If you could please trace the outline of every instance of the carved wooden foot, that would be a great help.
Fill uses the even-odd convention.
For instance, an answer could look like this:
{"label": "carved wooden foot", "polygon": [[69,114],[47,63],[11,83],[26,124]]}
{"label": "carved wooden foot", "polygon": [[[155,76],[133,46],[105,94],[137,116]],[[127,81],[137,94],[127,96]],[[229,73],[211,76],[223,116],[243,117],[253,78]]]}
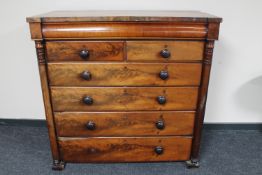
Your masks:
{"label": "carved wooden foot", "polygon": [[200,164],[199,165],[199,160],[195,159],[190,159],[192,160],[189,160],[185,162],[188,169],[189,168],[199,168]]}
{"label": "carved wooden foot", "polygon": [[57,160],[54,160],[53,163],[52,169],[55,170],[59,171],[64,170],[65,166],[65,162]]}

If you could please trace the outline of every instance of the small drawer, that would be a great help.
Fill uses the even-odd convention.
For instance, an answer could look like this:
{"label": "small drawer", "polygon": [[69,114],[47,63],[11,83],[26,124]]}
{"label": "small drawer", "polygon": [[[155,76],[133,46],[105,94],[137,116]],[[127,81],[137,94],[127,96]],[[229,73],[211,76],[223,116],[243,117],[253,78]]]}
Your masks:
{"label": "small drawer", "polygon": [[139,88],[135,87],[134,88],[128,87],[112,87],[108,88],[98,87],[78,87],[80,88],[70,87],[67,88],[63,87],[51,87],[52,102],[53,106],[53,110],[58,112],[69,111],[121,111],[126,110],[130,111],[139,110],[155,110],[195,110],[197,101],[198,91],[198,87],[143,87]]}
{"label": "small drawer", "polygon": [[194,85],[198,86],[200,83],[202,64],[200,63],[133,63],[131,64],[123,63],[59,63],[48,63],[48,75],[50,80],[50,84],[56,86],[159,86]]}
{"label": "small drawer", "polygon": [[47,60],[50,61],[119,61],[123,60],[124,56],[123,49],[124,51],[124,43],[120,41],[67,41],[63,41],[51,42],[51,41],[46,43],[46,48]]}
{"label": "small drawer", "polygon": [[194,124],[195,112],[180,112],[175,112],[103,112],[105,113],[99,112],[73,113],[68,112],[60,113],[55,113],[55,117],[56,129],[58,136],[65,137],[81,137],[104,136],[139,136],[174,135],[192,135],[193,131]]}
{"label": "small drawer", "polygon": [[127,44],[127,60],[130,61],[153,61],[162,62],[183,61],[199,61],[203,59],[204,43],[203,41],[128,41]]}
{"label": "small drawer", "polygon": [[83,138],[70,138],[60,137],[58,142],[60,147],[61,157],[63,161],[70,162],[130,162],[153,161],[176,161],[189,160],[190,156],[191,147],[192,139],[191,137],[136,137],[122,137],[118,138],[114,137]]}

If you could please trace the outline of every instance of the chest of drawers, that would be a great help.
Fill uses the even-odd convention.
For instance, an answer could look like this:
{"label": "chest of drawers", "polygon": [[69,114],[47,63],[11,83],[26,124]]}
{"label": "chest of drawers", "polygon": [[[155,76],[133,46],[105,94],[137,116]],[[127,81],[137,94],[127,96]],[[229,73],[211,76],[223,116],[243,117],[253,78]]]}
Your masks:
{"label": "chest of drawers", "polygon": [[91,11],[77,12],[53,12],[42,15],[26,18],[30,26],[31,38],[35,41],[47,122],[52,153],[54,170],[62,170],[66,162],[142,162],[165,161],[185,161],[189,167],[198,167],[200,140],[205,108],[214,42],[218,37],[220,18],[201,12],[166,11]]}

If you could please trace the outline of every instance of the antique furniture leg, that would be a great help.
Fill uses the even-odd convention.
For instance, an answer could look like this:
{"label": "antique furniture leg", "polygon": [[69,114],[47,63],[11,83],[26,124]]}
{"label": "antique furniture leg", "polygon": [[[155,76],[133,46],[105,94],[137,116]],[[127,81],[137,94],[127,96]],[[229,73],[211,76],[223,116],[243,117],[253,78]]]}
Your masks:
{"label": "antique furniture leg", "polygon": [[51,152],[52,150],[53,164],[52,169],[55,170],[63,170],[65,166],[65,165],[60,159],[59,155],[58,146],[56,138],[57,138],[55,128],[53,116],[52,107],[50,99],[50,94],[48,85],[46,66],[45,49],[43,40],[39,40],[35,41],[37,56],[38,60],[40,77],[41,81],[42,92],[44,101],[46,119],[47,123],[48,131],[50,142]]}
{"label": "antique furniture leg", "polygon": [[197,168],[201,165],[199,165],[199,160],[197,159],[193,160],[195,159],[191,159],[185,162],[188,169],[189,168]]}
{"label": "antique furniture leg", "polygon": [[54,170],[58,170],[59,171],[64,170],[66,164],[64,163],[66,162],[55,160],[54,159],[52,169]]}
{"label": "antique furniture leg", "polygon": [[205,46],[204,58],[203,62],[202,75],[201,85],[200,85],[198,101],[198,107],[196,115],[194,133],[193,141],[192,146],[191,159],[187,161],[186,162],[187,167],[190,168],[197,168],[200,166],[199,161],[199,154],[201,137],[201,133],[203,125],[205,110],[207,95],[208,90],[209,78],[211,67],[213,52],[214,44],[214,40],[207,40]]}

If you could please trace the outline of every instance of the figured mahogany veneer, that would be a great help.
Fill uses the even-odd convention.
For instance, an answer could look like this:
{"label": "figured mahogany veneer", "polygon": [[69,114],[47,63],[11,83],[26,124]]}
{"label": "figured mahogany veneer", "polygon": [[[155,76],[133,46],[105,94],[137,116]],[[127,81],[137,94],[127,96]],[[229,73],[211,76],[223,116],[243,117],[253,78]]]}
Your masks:
{"label": "figured mahogany veneer", "polygon": [[[204,42],[202,41],[128,41],[127,44],[127,60],[130,61],[153,61],[162,62],[183,61],[199,61],[203,59],[203,54]],[[167,50],[169,53],[170,51],[170,55],[167,59],[160,55],[162,50]]]}
{"label": "figured mahogany veneer", "polygon": [[149,38],[191,38],[204,39],[207,34],[206,27],[204,23],[194,24],[181,23],[181,24],[163,22],[157,23],[143,23],[131,22],[127,23],[119,22],[110,23],[110,22],[105,23],[87,22],[79,23],[75,24],[69,23],[44,23],[42,27],[42,31],[43,37],[50,39],[57,38],[118,38],[140,38],[144,37]]}
{"label": "figured mahogany veneer", "polygon": [[[52,101],[54,111],[105,111],[138,110],[195,110],[196,106],[198,91],[198,87],[185,87],[181,88],[175,87],[166,87],[130,88],[132,87],[125,88],[119,87],[109,88],[97,87],[75,88],[51,87]],[[83,102],[83,97],[91,97],[93,100],[93,104],[88,105]],[[160,105],[156,98],[160,96],[164,96],[166,99],[166,103]]]}
{"label": "figured mahogany veneer", "polygon": [[[61,153],[63,160],[70,162],[130,162],[153,161],[172,161],[185,160],[189,159],[192,140],[192,137],[168,137],[117,137],[109,137],[87,138],[66,138],[60,137],[59,142]],[[156,147],[160,147],[163,148],[163,153],[159,154],[155,152]]]}
{"label": "figured mahogany veneer", "polygon": [[[149,136],[182,135],[192,135],[193,131],[195,112],[190,111],[184,112],[175,111],[177,112],[164,111],[160,112],[156,112],[79,112],[75,113],[69,112],[55,112],[55,119],[57,131],[58,136],[63,137],[81,137],[114,136]],[[95,129],[88,129],[87,123],[92,121],[95,125]]]}
{"label": "figured mahogany veneer", "polygon": [[[55,86],[177,86],[175,85],[184,86],[196,86],[200,84],[201,73],[202,69],[202,64],[198,63],[171,63],[169,64],[163,63],[100,63],[48,63],[48,72],[50,81],[50,85]],[[165,80],[161,78],[161,71],[166,72],[168,76]],[[87,71],[90,75],[90,79],[84,79],[83,74]]]}
{"label": "figured mahogany veneer", "polygon": [[214,44],[214,40],[218,39],[221,18],[201,12],[193,11],[73,11],[70,12],[60,11],[27,18],[30,27],[31,37],[35,41],[49,136],[53,160],[53,170],[63,170],[66,162],[140,162],[171,161],[185,161],[189,167],[198,167],[201,135],[205,111]]}
{"label": "figured mahogany veneer", "polygon": [[[49,62],[56,61],[120,61],[124,59],[124,42],[118,41],[105,41],[101,42],[101,41],[92,42],[80,41],[82,42],[70,41],[57,41],[55,42],[47,42],[46,45],[47,58]],[[82,58],[81,55],[81,51],[85,51],[89,54],[86,58]]]}

